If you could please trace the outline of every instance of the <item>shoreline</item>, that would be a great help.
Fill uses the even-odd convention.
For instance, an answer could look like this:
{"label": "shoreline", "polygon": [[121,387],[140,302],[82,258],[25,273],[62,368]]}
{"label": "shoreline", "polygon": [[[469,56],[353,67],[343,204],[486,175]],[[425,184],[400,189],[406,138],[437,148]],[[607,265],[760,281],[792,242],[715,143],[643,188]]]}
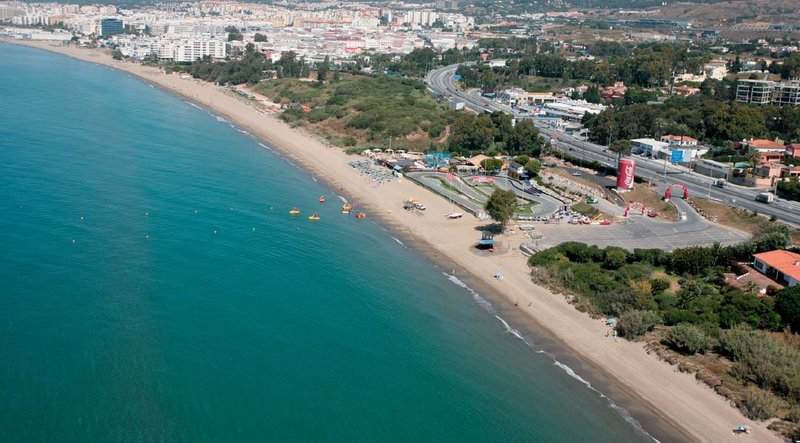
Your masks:
{"label": "shoreline", "polygon": [[[746,419],[722,397],[695,380],[693,375],[679,373],[676,368],[645,353],[642,344],[604,338],[605,326],[577,310],[560,295],[538,286],[531,281],[525,257],[514,248],[520,240],[509,234],[498,236],[508,247],[508,251],[489,257],[480,257],[470,252],[469,246],[477,237],[476,227],[483,224],[471,218],[451,221],[433,214],[447,214],[449,205],[443,198],[406,180],[388,183],[379,189],[370,188],[347,163],[352,157],[303,130],[291,128],[274,116],[258,112],[251,106],[224,93],[221,88],[202,81],[165,74],[158,69],[122,61],[114,61],[104,50],[57,46],[52,43],[0,39],[4,42],[46,50],[119,70],[200,106],[240,127],[345,196],[357,202],[385,228],[402,239],[408,247],[422,253],[447,275],[447,270],[455,269],[457,278],[492,304],[500,321],[507,321],[522,332],[522,337],[534,337],[532,350],[542,350],[583,377],[595,389],[629,412],[649,434],[662,441],[721,441],[734,438],[730,430],[740,423],[751,425],[755,441],[781,441],[762,423],[758,424]],[[419,196],[428,207],[427,215],[421,217],[402,211],[402,199]],[[496,270],[502,270],[505,277],[501,282],[488,277]]]}

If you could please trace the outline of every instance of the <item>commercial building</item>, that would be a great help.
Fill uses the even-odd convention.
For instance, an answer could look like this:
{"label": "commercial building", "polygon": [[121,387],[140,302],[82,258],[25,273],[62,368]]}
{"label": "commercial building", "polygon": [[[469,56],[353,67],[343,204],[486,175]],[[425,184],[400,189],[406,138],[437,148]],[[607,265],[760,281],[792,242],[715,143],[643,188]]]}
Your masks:
{"label": "commercial building", "polygon": [[598,114],[607,108],[605,105],[590,103],[583,100],[577,100],[561,99],[555,102],[547,102],[542,105],[542,109],[549,115],[556,116],[566,120],[577,121],[581,121],[585,114]]}
{"label": "commercial building", "polygon": [[746,103],[762,105],[766,105],[770,104],[795,106],[800,105],[800,80],[794,79],[789,81],[777,82],[768,80],[740,79],[737,84],[736,101]]}
{"label": "commercial building", "polygon": [[754,268],[779,283],[791,287],[800,284],[800,254],[795,253],[784,250],[775,250],[767,252],[761,253],[754,255]]}
{"label": "commercial building", "polygon": [[100,20],[100,35],[107,36],[111,36],[116,35],[123,34],[124,30],[123,21],[119,19],[110,18]]}
{"label": "commercial building", "polygon": [[648,157],[659,158],[661,153],[669,151],[669,143],[668,143],[650,138],[644,138],[640,139],[631,139],[631,152],[635,154],[640,154]]}
{"label": "commercial building", "polygon": [[730,163],[723,163],[708,159],[701,159],[695,164],[694,168],[695,172],[714,178],[720,178],[727,179],[731,177],[732,167]]}

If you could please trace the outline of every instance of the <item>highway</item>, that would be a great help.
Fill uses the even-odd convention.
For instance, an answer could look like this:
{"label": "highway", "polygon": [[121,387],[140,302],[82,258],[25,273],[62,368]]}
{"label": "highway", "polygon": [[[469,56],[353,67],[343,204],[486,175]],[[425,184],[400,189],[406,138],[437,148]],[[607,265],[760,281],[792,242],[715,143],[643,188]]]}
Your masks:
{"label": "highway", "polygon": [[[636,175],[645,180],[666,184],[677,183],[685,185],[691,195],[708,198],[722,203],[775,217],[796,226],[800,226],[800,203],[777,198],[770,204],[755,202],[755,196],[761,191],[726,183],[725,189],[711,186],[713,178],[693,172],[687,168],[670,164],[662,160],[655,160],[632,156],[636,161]],[[450,65],[429,72],[425,79],[426,84],[434,92],[464,103],[465,108],[477,113],[499,111],[511,114],[519,120],[527,117],[523,114],[517,113],[513,108],[482,97],[478,91],[463,91],[457,88],[454,82],[454,74],[459,65]],[[534,120],[542,135],[549,138],[555,148],[576,157],[597,161],[616,168],[616,154],[607,151],[606,147],[570,136]]]}

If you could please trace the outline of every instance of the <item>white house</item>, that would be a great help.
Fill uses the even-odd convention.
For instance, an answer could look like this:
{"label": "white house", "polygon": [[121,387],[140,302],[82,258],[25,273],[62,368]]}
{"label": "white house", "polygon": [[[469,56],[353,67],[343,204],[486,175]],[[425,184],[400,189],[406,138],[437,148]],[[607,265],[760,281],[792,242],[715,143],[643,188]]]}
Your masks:
{"label": "white house", "polygon": [[800,254],[795,253],[784,250],[774,250],[768,252],[760,253],[754,255],[754,268],[779,283],[789,287],[800,284]]}

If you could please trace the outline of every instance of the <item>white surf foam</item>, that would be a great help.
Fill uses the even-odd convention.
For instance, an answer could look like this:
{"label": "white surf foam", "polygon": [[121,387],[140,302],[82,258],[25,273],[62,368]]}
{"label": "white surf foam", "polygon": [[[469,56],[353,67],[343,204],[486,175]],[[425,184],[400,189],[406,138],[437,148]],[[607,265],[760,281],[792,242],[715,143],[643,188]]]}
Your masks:
{"label": "white surf foam", "polygon": [[[563,370],[566,374],[597,394],[608,403],[609,407],[621,416],[625,422],[634,428],[636,432],[651,439],[655,442],[660,443],[657,439],[648,433],[641,425],[626,409],[619,406],[601,392],[595,388],[586,380],[579,375],[570,367],[557,360],[554,355],[543,350],[535,350],[536,354],[541,354],[546,356],[552,360],[554,365]],[[506,332],[512,335],[533,349],[534,344],[526,339],[520,332],[509,325],[508,322],[498,315],[496,311],[489,301],[480,296],[477,292],[454,275],[443,272],[447,279],[454,284],[468,291],[472,296],[476,303],[500,321]]]}
{"label": "white surf foam", "polygon": [[264,144],[259,142],[258,144],[262,147],[270,151],[273,151],[271,150],[273,149],[268,146]]}
{"label": "white surf foam", "polygon": [[466,290],[471,294],[474,301],[488,312],[493,315],[494,315],[499,319],[495,310],[489,301],[480,296],[479,294],[454,275],[452,274],[443,273],[447,278],[451,282],[460,287]]}
{"label": "white surf foam", "polygon": [[505,328],[506,332],[507,332],[516,337],[525,343],[530,346],[532,346],[532,344],[527,341],[521,334],[519,331],[513,328],[501,317],[497,315],[495,315],[495,319],[496,318],[502,323]]}
{"label": "white surf foam", "polygon": [[402,241],[397,238],[393,236],[391,236],[392,239],[399,244],[405,248],[407,248],[407,247]]}

